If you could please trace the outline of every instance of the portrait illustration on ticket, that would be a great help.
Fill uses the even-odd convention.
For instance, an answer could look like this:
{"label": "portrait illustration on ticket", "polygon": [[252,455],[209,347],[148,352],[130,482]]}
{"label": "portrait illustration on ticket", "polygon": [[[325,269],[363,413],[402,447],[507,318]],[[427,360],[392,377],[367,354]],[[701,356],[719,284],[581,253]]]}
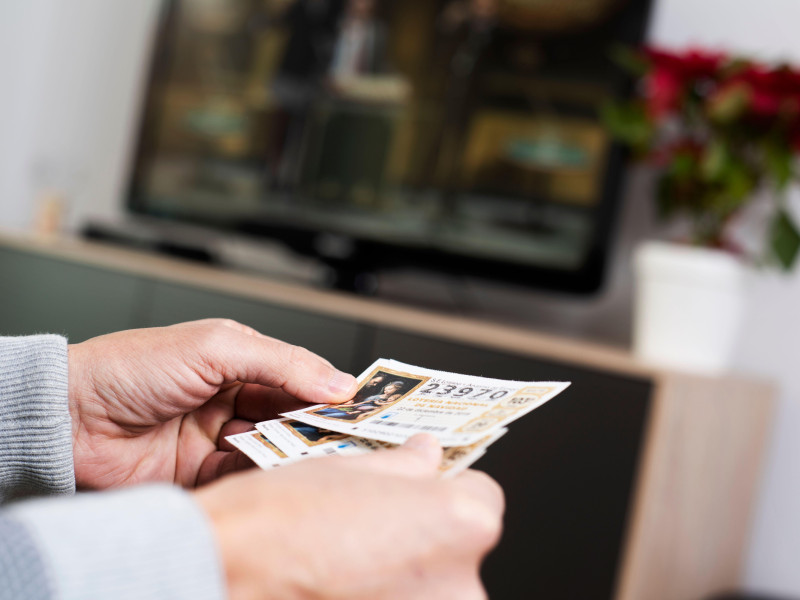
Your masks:
{"label": "portrait illustration on ticket", "polygon": [[338,405],[328,405],[312,410],[308,414],[314,415],[327,419],[343,422],[356,423],[376,415],[396,404],[411,394],[427,381],[428,377],[421,377],[382,367],[376,367],[365,379],[353,399]]}
{"label": "portrait illustration on ticket", "polygon": [[291,459],[308,458],[316,456],[349,455],[359,454],[373,449],[361,440],[345,433],[335,432],[292,419],[282,418],[257,423],[256,427],[260,433],[272,442]]}
{"label": "portrait illustration on ticket", "polygon": [[347,434],[343,434],[320,428],[299,421],[291,420],[283,420],[280,424],[299,440],[308,447],[312,447],[331,442],[339,441],[347,437]]}

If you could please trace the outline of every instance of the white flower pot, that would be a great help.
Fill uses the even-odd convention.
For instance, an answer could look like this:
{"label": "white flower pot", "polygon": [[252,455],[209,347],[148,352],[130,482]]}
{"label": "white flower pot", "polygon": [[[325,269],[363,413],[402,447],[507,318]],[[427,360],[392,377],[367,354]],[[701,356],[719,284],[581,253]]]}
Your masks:
{"label": "white flower pot", "polygon": [[646,242],[637,249],[635,257],[636,288],[634,332],[634,352],[640,358],[650,363],[703,373],[719,373],[729,366],[738,337],[745,310],[746,268],[738,259],[722,251],[660,242]]}

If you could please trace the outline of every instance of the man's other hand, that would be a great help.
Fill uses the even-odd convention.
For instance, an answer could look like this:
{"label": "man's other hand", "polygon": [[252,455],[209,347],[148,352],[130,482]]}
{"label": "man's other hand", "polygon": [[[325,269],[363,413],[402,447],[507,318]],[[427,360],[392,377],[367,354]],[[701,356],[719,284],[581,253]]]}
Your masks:
{"label": "man's other hand", "polygon": [[486,597],[479,575],[481,560],[500,538],[504,498],[499,486],[485,474],[470,470],[452,479],[438,479],[441,450],[433,437],[421,435],[411,439],[405,446],[356,457],[315,459],[266,472],[256,471],[229,476],[194,493],[211,520],[218,541],[231,600],[274,600],[327,599],[370,600],[478,600]]}

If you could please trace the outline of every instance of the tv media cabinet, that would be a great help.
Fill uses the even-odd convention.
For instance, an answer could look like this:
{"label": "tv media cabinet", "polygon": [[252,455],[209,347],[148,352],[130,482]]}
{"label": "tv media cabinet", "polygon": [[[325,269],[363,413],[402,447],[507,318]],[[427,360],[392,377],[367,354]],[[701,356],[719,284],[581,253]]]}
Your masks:
{"label": "tv media cabinet", "polygon": [[506,490],[508,504],[503,541],[486,561],[483,574],[491,599],[532,599],[696,600],[736,588],[740,583],[761,467],[770,429],[774,392],[768,383],[743,376],[705,377],[646,366],[622,351],[486,322],[475,321],[291,284],[114,247],[68,239],[46,239],[6,234],[0,236],[0,334],[66,333],[73,342],[116,330],[163,325],[206,317],[231,317],[277,338],[308,347],[347,371],[358,373],[378,357],[393,358],[427,367],[499,378],[569,380],[574,384],[563,394],[517,423],[475,466],[494,476]]}

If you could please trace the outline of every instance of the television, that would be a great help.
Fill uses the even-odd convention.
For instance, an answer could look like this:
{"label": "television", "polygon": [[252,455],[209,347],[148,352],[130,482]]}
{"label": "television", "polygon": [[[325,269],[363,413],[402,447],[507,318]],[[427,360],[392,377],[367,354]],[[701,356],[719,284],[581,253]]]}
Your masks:
{"label": "television", "polygon": [[275,239],[301,255],[316,257],[334,269],[339,287],[357,287],[360,274],[410,266],[527,284],[548,289],[590,294],[602,285],[624,166],[624,151],[609,138],[598,116],[601,106],[630,92],[630,82],[610,57],[615,45],[638,45],[646,32],[650,0],[171,0],[164,3],[154,51],[127,205],[133,213]]}

